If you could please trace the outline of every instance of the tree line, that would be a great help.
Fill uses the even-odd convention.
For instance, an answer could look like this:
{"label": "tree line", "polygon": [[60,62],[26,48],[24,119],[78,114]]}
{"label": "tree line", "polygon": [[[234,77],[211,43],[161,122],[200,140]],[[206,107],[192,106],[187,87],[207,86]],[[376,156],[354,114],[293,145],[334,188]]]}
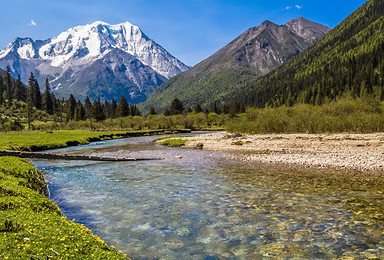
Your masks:
{"label": "tree line", "polygon": [[45,111],[49,115],[56,115],[67,122],[71,120],[79,121],[80,120],[92,119],[99,121],[111,118],[131,116],[140,116],[140,112],[135,104],[129,104],[124,96],[121,96],[118,102],[113,99],[110,103],[107,99],[102,103],[99,96],[93,103],[88,96],[83,103],[71,94],[67,100],[58,98],[52,93],[48,77],[45,81],[45,88],[43,93],[41,93],[39,84],[33,73],[30,73],[27,87],[20,79],[20,74],[16,80],[11,75],[11,71],[8,66],[4,75],[0,74],[0,106],[11,107],[13,103],[24,102],[26,107],[26,115],[29,124],[35,110]]}
{"label": "tree line", "polygon": [[368,2],[341,23],[317,43],[279,68],[249,84],[233,98],[247,105],[259,107],[278,107],[283,105],[290,106],[299,103],[315,105],[320,105],[345,96],[351,96],[357,98],[369,98],[384,101],[384,0],[376,0]]}
{"label": "tree line", "polygon": [[[198,102],[193,108],[191,107],[185,108],[183,102],[176,97],[171,103],[169,107],[162,113],[166,116],[171,116],[186,113],[206,113],[206,114],[210,113],[214,113],[219,115],[222,114],[229,114],[233,116],[240,113],[245,113],[246,107],[244,104],[237,101],[233,102],[229,105],[225,104],[219,105],[216,100],[210,107],[203,110],[202,106]],[[154,115],[156,114],[155,110],[152,106],[149,111],[149,115]]]}

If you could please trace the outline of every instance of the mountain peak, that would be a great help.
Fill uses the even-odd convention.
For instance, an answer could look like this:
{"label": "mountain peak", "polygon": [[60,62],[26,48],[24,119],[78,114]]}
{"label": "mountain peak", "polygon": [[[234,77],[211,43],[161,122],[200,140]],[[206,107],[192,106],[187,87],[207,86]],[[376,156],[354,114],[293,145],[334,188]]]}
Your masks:
{"label": "mountain peak", "polygon": [[[43,46],[39,51],[40,56],[45,60],[49,60],[52,66],[57,67],[72,64],[78,65],[87,64],[91,60],[102,57],[114,49],[118,48],[139,59],[142,63],[151,67],[157,72],[167,78],[169,78],[179,73],[188,69],[188,67],[173,57],[163,48],[157,44],[143,33],[140,28],[128,22],[112,25],[102,21],[96,21],[90,24],[73,27],[53,38],[50,43]],[[166,60],[157,60],[166,57]]]}
{"label": "mountain peak", "polygon": [[330,28],[321,24],[314,22],[302,17],[298,17],[300,18],[292,19],[289,21],[284,25],[282,25],[292,32],[313,43],[317,41],[320,38],[331,30]]}
{"label": "mountain peak", "polygon": [[[175,98],[180,99],[186,107],[192,107],[198,103],[205,108],[211,106],[215,100],[222,104],[229,100],[245,87],[248,83],[278,67],[294,56],[303,51],[312,45],[310,41],[290,31],[286,26],[278,25],[270,21],[266,20],[259,26],[250,28],[212,55],[189,70],[169,80],[159,87],[140,108],[143,110],[148,109],[152,106],[158,111],[164,111]],[[325,35],[320,32],[318,39]]]}
{"label": "mountain peak", "polygon": [[[14,75],[21,74],[22,80],[27,81],[30,72],[34,73],[40,80],[49,75],[53,89],[67,94],[69,90],[75,94],[90,95],[97,92],[94,88],[119,88],[132,89],[125,94],[142,92],[142,94],[132,94],[132,102],[142,101],[160,84],[167,79],[189,69],[188,67],[143,33],[139,27],[127,22],[111,25],[102,21],[96,21],[89,24],[72,27],[53,38],[43,41],[34,41],[30,38],[18,38],[6,48],[0,52],[0,67],[11,66]],[[105,96],[109,98],[119,98],[121,94],[113,92],[109,93],[106,89]],[[89,93],[84,93],[84,82],[86,82]]]}
{"label": "mountain peak", "polygon": [[276,26],[278,25],[268,20],[266,20],[261,24],[261,26],[265,26],[265,27],[270,26],[273,25],[271,26]]}
{"label": "mountain peak", "polygon": [[111,25],[103,21],[96,21],[90,24],[92,26],[103,25],[108,25],[106,26]]}

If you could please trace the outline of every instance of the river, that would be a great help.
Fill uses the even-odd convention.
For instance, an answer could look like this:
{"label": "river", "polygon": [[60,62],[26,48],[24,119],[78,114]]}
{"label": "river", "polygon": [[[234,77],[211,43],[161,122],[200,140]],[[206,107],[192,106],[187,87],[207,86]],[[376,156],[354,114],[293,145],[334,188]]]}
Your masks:
{"label": "river", "polygon": [[46,178],[49,187],[51,199],[57,203],[65,216],[85,225],[107,242],[134,259],[219,259],[298,258],[331,258],[348,257],[363,259],[371,257],[384,259],[384,177],[377,175],[364,175],[356,172],[320,171],[283,168],[241,163],[227,160],[224,153],[193,149],[164,147],[151,141],[157,137],[138,137],[132,138],[104,141],[82,146],[54,150],[56,152],[78,154],[94,154],[108,156],[147,157],[160,157],[164,160],[132,162],[101,162],[46,160],[34,160],[33,165],[47,173]]}

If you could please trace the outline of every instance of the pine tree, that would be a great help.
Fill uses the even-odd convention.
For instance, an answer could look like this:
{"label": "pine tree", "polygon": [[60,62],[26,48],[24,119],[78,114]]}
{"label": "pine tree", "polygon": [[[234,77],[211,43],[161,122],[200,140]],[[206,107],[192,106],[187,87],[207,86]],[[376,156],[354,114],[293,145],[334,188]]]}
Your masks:
{"label": "pine tree", "polygon": [[71,93],[70,96],[65,102],[65,108],[66,118],[67,122],[74,119],[75,117],[75,111],[77,103],[77,102],[75,98]]}
{"label": "pine tree", "polygon": [[132,104],[131,106],[130,104],[130,108],[129,112],[130,110],[130,115],[133,116],[141,116],[141,114],[136,105]]}
{"label": "pine tree", "polygon": [[8,101],[10,103],[12,102],[13,94],[13,82],[11,74],[11,71],[9,66],[8,65],[6,71],[5,85],[6,89],[5,92],[5,97]]}
{"label": "pine tree", "polygon": [[46,78],[45,85],[45,90],[43,94],[42,101],[42,106],[45,112],[51,115],[53,114],[53,102],[51,93],[50,88],[50,86],[48,78]]}
{"label": "pine tree", "polygon": [[17,100],[18,101],[26,101],[26,89],[24,85],[21,81],[20,75],[18,75],[18,79],[16,81],[14,88],[13,94],[13,98]]}
{"label": "pine tree", "polygon": [[110,117],[112,118],[116,118],[117,103],[115,99],[112,99],[110,107],[110,114],[111,112]]}
{"label": "pine tree", "polygon": [[184,110],[184,108],[182,102],[178,99],[177,98],[173,100],[170,107],[169,111],[171,115],[182,114]]}
{"label": "pine tree", "polygon": [[218,114],[220,114],[221,111],[219,109],[217,105],[217,104],[216,100],[211,108],[211,112]]}
{"label": "pine tree", "polygon": [[117,105],[116,114],[117,117],[125,117],[129,115],[130,113],[129,104],[127,102],[125,97],[123,96],[121,96],[119,100],[119,104]]}
{"label": "pine tree", "polygon": [[3,96],[4,91],[5,87],[4,84],[4,80],[1,74],[0,75],[0,105],[2,105],[4,101]]}
{"label": "pine tree", "polygon": [[29,85],[28,89],[28,93],[27,102],[31,103],[30,104],[38,109],[41,109],[41,93],[39,87],[39,85],[37,81],[34,77],[33,73],[31,73],[28,81],[28,85]]}
{"label": "pine tree", "polygon": [[196,104],[198,105],[195,105],[194,110],[194,112],[198,113],[202,113],[203,111],[202,106],[201,108],[200,104]]}
{"label": "pine tree", "polygon": [[34,104],[37,109],[42,109],[42,98],[38,82],[36,79],[33,86],[33,89],[34,95],[33,95],[35,100]]}
{"label": "pine tree", "polygon": [[91,112],[92,104],[89,97],[87,96],[84,103],[85,118],[88,119],[92,118],[91,117]]}
{"label": "pine tree", "polygon": [[91,109],[92,113],[92,117],[97,121],[100,121],[105,119],[105,115],[104,115],[100,100],[100,97],[97,97],[99,98],[95,101],[94,102]]}
{"label": "pine tree", "polygon": [[78,101],[75,109],[75,114],[74,118],[76,122],[77,121],[84,120],[85,118],[85,113],[83,105],[80,101]]}
{"label": "pine tree", "polygon": [[169,109],[166,109],[163,114],[165,116],[170,116],[171,115]]}
{"label": "pine tree", "polygon": [[225,104],[224,104],[222,108],[222,112],[225,114],[228,114],[230,110],[229,106]]}
{"label": "pine tree", "polygon": [[110,118],[110,113],[111,115],[110,108],[110,104],[107,99],[105,99],[104,104],[102,106],[103,112],[106,118]]}
{"label": "pine tree", "polygon": [[150,107],[149,114],[150,115],[156,115],[156,111],[155,111],[154,107]]}

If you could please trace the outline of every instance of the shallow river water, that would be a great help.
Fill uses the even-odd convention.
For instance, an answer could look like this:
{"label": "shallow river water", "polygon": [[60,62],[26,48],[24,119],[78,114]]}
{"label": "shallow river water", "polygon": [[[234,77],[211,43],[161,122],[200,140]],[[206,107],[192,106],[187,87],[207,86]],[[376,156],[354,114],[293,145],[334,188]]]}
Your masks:
{"label": "shallow river water", "polygon": [[34,165],[45,172],[52,199],[59,205],[65,216],[85,225],[107,242],[134,259],[243,259],[278,258],[317,259],[350,257],[360,259],[373,258],[384,259],[384,176],[332,171],[313,171],[239,163],[224,159],[223,153],[192,149],[163,147],[151,141],[157,137],[140,137],[134,138],[104,141],[83,146],[54,150],[58,152],[80,154],[96,154],[106,156],[149,157],[161,157],[165,160],[133,162],[100,162],[45,160],[35,160]]}

